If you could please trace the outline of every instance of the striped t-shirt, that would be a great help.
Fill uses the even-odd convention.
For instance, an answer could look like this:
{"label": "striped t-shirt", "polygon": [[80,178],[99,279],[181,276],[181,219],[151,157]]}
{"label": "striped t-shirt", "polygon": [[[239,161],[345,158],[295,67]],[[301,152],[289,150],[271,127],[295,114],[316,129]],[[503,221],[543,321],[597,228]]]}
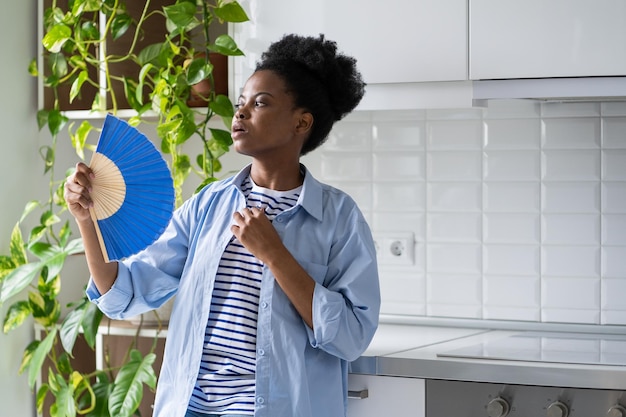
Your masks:
{"label": "striped t-shirt", "polygon": [[[223,254],[216,274],[208,323],[205,332],[202,359],[198,376],[189,406],[191,410],[207,413],[230,414],[254,414],[257,316],[263,264],[252,255],[234,236]],[[264,207],[267,216],[271,221],[281,212],[295,206],[302,187],[287,191],[277,191],[259,187],[248,176],[242,185],[247,207]]]}

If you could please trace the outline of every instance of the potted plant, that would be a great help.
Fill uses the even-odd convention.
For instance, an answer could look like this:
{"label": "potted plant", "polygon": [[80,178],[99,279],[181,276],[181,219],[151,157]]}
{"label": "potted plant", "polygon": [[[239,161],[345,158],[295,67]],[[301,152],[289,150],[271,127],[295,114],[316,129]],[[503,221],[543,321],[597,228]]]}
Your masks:
{"label": "potted plant", "polygon": [[[36,398],[38,412],[60,417],[80,415],[99,416],[130,416],[137,412],[145,385],[153,389],[157,381],[153,367],[155,352],[142,353],[131,346],[122,367],[84,372],[75,369],[72,358],[75,344],[80,334],[93,350],[102,315],[85,297],[72,302],[65,317],[61,317],[62,306],[58,300],[67,257],[83,252],[82,241],[75,237],[62,195],[64,181],[69,172],[58,170],[56,159],[59,140],[68,139],[79,158],[85,159],[85,149],[93,149],[99,128],[93,121],[109,112],[127,118],[132,125],[153,125],[160,141],[160,149],[170,164],[176,192],[177,206],[185,198],[183,186],[193,172],[198,178],[199,188],[215,179],[221,168],[220,157],[228,151],[232,141],[227,129],[234,112],[229,96],[217,92],[211,54],[218,53],[224,56],[243,55],[228,34],[212,36],[211,29],[214,25],[247,21],[248,17],[236,1],[214,0],[146,0],[142,2],[118,0],[44,0],[42,55],[32,61],[29,71],[43,81],[47,98],[38,112],[39,127],[49,129],[52,141],[40,149],[48,192],[46,198],[29,201],[11,233],[9,253],[0,256],[0,305],[7,303],[9,307],[3,321],[3,332],[8,332],[34,319],[42,337],[26,346],[20,371],[26,372],[32,388],[44,370],[48,377],[38,384]],[[210,91],[200,96],[202,107],[189,107],[189,101],[193,86],[203,81],[208,82]],[[83,122],[72,121],[68,109],[82,106]],[[195,157],[188,155],[188,148],[201,149]],[[192,139],[198,144],[194,147],[186,146]]]}

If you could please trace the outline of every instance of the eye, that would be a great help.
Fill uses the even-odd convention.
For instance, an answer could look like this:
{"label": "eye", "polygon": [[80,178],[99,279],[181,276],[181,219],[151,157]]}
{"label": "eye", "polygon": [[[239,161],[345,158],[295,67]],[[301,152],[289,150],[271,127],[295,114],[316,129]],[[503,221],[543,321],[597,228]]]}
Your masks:
{"label": "eye", "polygon": [[259,100],[255,101],[255,105],[256,107],[260,107],[265,106],[265,103],[261,101],[257,101]]}

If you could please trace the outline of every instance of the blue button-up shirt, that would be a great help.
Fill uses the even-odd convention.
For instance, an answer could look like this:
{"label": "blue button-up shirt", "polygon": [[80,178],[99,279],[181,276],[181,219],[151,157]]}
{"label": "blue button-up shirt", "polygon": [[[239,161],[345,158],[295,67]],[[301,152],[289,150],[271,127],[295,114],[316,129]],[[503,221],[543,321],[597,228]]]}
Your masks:
{"label": "blue button-up shirt", "polygon": [[[370,230],[355,202],[345,193],[319,182],[307,171],[297,205],[275,217],[273,224],[286,247],[316,282],[313,297],[313,329],[308,327],[282,290],[267,267],[263,271],[258,313],[255,417],[342,417],[346,413],[348,363],[361,355],[370,343],[378,324],[380,297],[375,249]],[[231,238],[232,213],[245,207],[245,198],[239,186],[250,171],[250,165],[232,178],[211,184],[188,200],[177,210],[164,234],[150,247],[119,264],[117,281],[106,294],[101,295],[90,280],[87,295],[109,317],[119,319],[133,316],[158,307],[176,294],[169,325],[164,357],[159,377],[154,410],[154,417],[184,417],[198,373],[215,276],[221,256]]]}

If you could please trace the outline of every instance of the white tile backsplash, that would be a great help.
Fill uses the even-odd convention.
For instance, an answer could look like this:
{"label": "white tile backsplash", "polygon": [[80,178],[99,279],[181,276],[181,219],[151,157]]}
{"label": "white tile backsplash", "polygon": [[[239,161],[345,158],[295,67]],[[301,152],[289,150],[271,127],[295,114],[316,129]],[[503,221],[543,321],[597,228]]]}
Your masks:
{"label": "white tile backsplash", "polygon": [[539,277],[541,268],[539,260],[540,258],[540,245],[509,245],[499,244],[497,245],[485,245],[483,248],[483,274],[496,275],[511,277],[520,276],[532,276]]}
{"label": "white tile backsplash", "polygon": [[611,118],[607,117],[602,120],[602,145],[604,149],[622,149],[626,148],[626,117],[613,117]]}
{"label": "white tile backsplash", "polygon": [[488,151],[483,154],[484,166],[484,179],[487,181],[517,181],[521,180],[528,181],[536,181],[540,179],[541,171],[541,155],[539,151],[513,150],[507,151]]}
{"label": "white tile backsplash", "polygon": [[357,112],[337,124],[327,142],[316,154],[305,157],[306,163],[320,179],[351,193],[363,210],[374,232],[413,232],[416,241],[413,265],[381,265],[382,313],[420,316],[567,323],[626,325],[626,215],[626,102],[588,103],[544,103],[521,100],[491,102],[488,108],[478,109]]}
{"label": "white tile backsplash", "polygon": [[428,216],[427,233],[426,237],[429,242],[457,242],[480,243],[482,240],[482,218],[480,213],[433,213]]}
{"label": "white tile backsplash", "polygon": [[543,277],[600,277],[600,251],[599,246],[544,245],[543,244],[541,256],[542,264],[541,271]]}
{"label": "white tile backsplash", "polygon": [[482,154],[478,151],[441,151],[437,152],[429,152],[427,155],[427,177],[429,181],[466,181],[471,180],[476,181],[480,181],[482,176]]}
{"label": "white tile backsplash", "polygon": [[601,196],[601,204],[603,213],[626,213],[626,181],[617,182],[615,181],[605,181],[602,183]]}
{"label": "white tile backsplash", "polygon": [[626,181],[626,150],[616,149],[612,149],[610,150],[603,150],[602,155],[602,180],[611,180]]}
{"label": "white tile backsplash", "polygon": [[425,181],[425,152],[417,152],[405,151],[400,153],[396,152],[382,151],[374,153],[373,158],[373,175],[376,180],[394,180],[398,181],[408,178]]}
{"label": "white tile backsplash", "polygon": [[487,244],[509,244],[514,243],[521,244],[539,244],[541,239],[540,215],[531,213],[497,213],[485,212],[483,223],[483,242]]}
{"label": "white tile backsplash", "polygon": [[484,204],[482,209],[486,212],[499,212],[522,213],[528,213],[539,212],[541,205],[541,185],[537,182],[485,182],[483,186],[484,193],[483,198]]}
{"label": "white tile backsplash", "polygon": [[543,152],[543,179],[547,181],[599,181],[601,173],[600,166],[600,152],[597,150],[551,150]]}
{"label": "white tile backsplash", "polygon": [[490,150],[527,150],[532,149],[536,150],[540,149],[541,137],[541,124],[539,119],[498,119],[496,120],[485,120],[485,126],[486,132],[485,149]]}
{"label": "white tile backsplash", "polygon": [[592,118],[569,118],[543,119],[542,133],[543,145],[543,149],[596,149],[600,147],[600,117]]}
{"label": "white tile backsplash", "polygon": [[558,212],[565,213],[592,213],[600,211],[600,182],[571,182],[559,181],[557,182],[543,182],[542,187],[542,211],[550,213]]}
{"label": "white tile backsplash", "polygon": [[542,243],[549,245],[590,245],[599,246],[600,242],[600,215],[596,214],[544,214],[542,217],[542,228],[541,232],[542,238]]}

